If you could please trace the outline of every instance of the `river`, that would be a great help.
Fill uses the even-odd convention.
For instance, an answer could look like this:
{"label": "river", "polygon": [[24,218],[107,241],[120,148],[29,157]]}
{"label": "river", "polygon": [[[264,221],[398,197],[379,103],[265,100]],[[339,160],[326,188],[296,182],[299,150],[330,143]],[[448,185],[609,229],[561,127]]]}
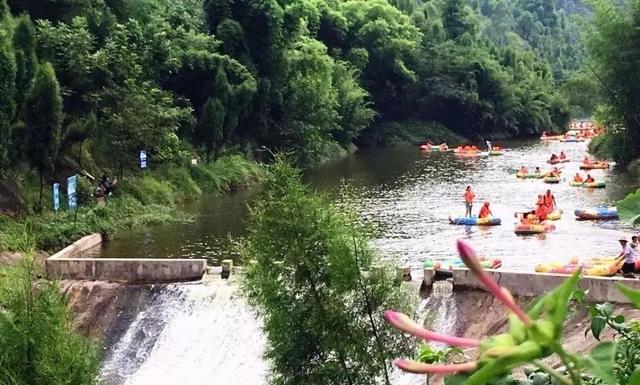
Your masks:
{"label": "river", "polygon": [[[617,237],[623,228],[619,222],[578,222],[573,215],[574,209],[614,203],[638,187],[638,179],[617,170],[593,170],[592,175],[598,180],[607,180],[607,189],[589,189],[570,187],[567,180],[578,171],[579,162],[587,151],[585,143],[543,143],[538,140],[502,143],[510,150],[505,156],[478,158],[461,158],[451,153],[423,153],[415,147],[402,147],[387,149],[364,149],[347,158],[307,171],[304,177],[313,189],[337,198],[345,183],[351,186],[351,205],[364,220],[374,225],[379,232],[375,243],[383,258],[411,265],[417,272],[426,258],[455,256],[454,240],[468,238],[484,256],[502,258],[504,270],[530,271],[541,261],[558,260],[563,261],[573,257],[609,256],[618,253]],[[257,191],[250,190],[230,195],[213,195],[184,205],[183,210],[194,214],[195,222],[148,228],[116,234],[100,251],[102,257],[228,258],[233,255],[231,238],[243,235],[248,212],[247,206]],[[532,208],[538,195],[547,189],[551,189],[564,213],[563,219],[556,223],[557,230],[545,235],[522,237],[514,235],[514,212]],[[501,226],[486,228],[448,225],[448,215],[463,215],[462,195],[466,185],[473,186],[478,202],[490,201],[493,213],[504,221]],[[559,185],[547,185],[538,180],[517,180],[514,173],[520,166],[550,168],[545,162],[551,153],[563,150],[573,162],[561,166],[564,180]],[[479,202],[474,209],[474,214],[479,208]]]}
{"label": "river", "polygon": [[[351,185],[350,203],[362,218],[376,227],[379,235],[374,241],[383,258],[411,265],[418,276],[424,259],[455,255],[454,240],[468,238],[483,255],[503,258],[505,270],[531,271],[538,262],[554,259],[564,260],[574,256],[599,256],[616,254],[618,250],[617,237],[624,228],[619,222],[577,222],[573,216],[573,209],[615,202],[637,187],[638,180],[616,170],[592,172],[596,179],[607,179],[607,189],[593,190],[570,187],[566,180],[551,188],[565,213],[555,232],[541,236],[519,237],[513,233],[514,211],[528,209],[535,203],[537,194],[551,187],[538,180],[517,180],[514,174],[519,165],[549,167],[544,163],[550,153],[564,149],[573,162],[563,168],[565,177],[573,175],[586,149],[586,144],[546,144],[530,141],[504,143],[512,150],[502,157],[462,159],[448,153],[423,154],[414,147],[363,150],[348,158],[306,172],[305,177],[311,187],[334,198],[339,196],[343,184]],[[261,321],[237,291],[237,285],[208,276],[204,282],[161,286],[142,307],[124,332],[105,348],[102,377],[106,385],[189,384],[264,385],[270,369],[262,357],[267,341],[261,330]],[[252,190],[230,195],[207,196],[182,207],[197,217],[193,223],[169,225],[116,234],[99,253],[103,257],[191,257],[225,258],[233,254],[230,237],[243,236],[248,204],[257,194]],[[416,318],[427,327],[443,333],[453,333],[461,320],[451,290],[437,290],[435,286],[433,294],[425,299],[418,299]],[[448,223],[449,214],[463,214],[462,194],[466,185],[472,185],[480,201],[490,200],[494,214],[503,218],[502,226],[487,228],[453,226]],[[393,385],[424,385],[424,376],[404,375],[394,372]]]}

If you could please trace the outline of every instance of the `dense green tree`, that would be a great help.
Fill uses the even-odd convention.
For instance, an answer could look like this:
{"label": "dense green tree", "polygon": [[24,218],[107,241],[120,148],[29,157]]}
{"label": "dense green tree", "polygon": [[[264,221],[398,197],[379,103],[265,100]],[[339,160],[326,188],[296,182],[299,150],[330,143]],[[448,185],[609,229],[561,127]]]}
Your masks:
{"label": "dense green tree", "polygon": [[47,62],[38,65],[33,82],[26,96],[24,113],[28,139],[27,146],[28,158],[30,162],[38,171],[40,178],[40,206],[42,203],[44,180],[45,174],[53,171],[60,146],[63,114],[62,97],[60,93],[60,87],[53,66]]}
{"label": "dense green tree", "polygon": [[17,19],[13,37],[13,46],[15,49],[16,73],[16,103],[18,112],[22,110],[25,96],[30,86],[30,82],[34,77],[37,65],[36,48],[36,32],[33,24],[30,18],[24,15]]}
{"label": "dense green tree", "polygon": [[222,102],[217,98],[209,98],[204,106],[197,129],[197,136],[203,143],[206,149],[206,156],[208,161],[213,153],[215,155],[218,148],[222,142],[224,135],[224,131],[225,111]]}
{"label": "dense green tree", "polygon": [[387,308],[407,308],[406,298],[400,287],[393,285],[393,278],[380,267],[376,268],[377,258],[370,246],[369,234],[353,217],[334,206],[324,197],[316,196],[305,187],[298,171],[279,159],[270,169],[262,195],[251,211],[248,237],[242,248],[242,255],[249,260],[244,283],[244,290],[248,298],[258,309],[263,319],[267,340],[266,357],[272,367],[270,384],[389,384],[389,359],[394,354],[412,354],[411,344],[381,323],[382,313]]}
{"label": "dense green tree", "polygon": [[15,100],[16,86],[16,64],[8,43],[0,40],[0,169],[7,167],[9,163],[9,157],[11,142],[11,127],[16,108]]}

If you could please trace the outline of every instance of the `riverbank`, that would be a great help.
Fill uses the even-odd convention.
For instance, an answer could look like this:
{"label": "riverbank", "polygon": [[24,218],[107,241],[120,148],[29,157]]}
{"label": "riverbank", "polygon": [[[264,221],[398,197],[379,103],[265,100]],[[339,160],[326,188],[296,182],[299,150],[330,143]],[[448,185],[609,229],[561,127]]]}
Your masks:
{"label": "riverbank", "polygon": [[225,193],[244,188],[258,180],[263,171],[261,166],[238,155],[223,156],[214,162],[197,166],[160,168],[141,175],[126,176],[119,184],[116,193],[104,204],[98,204],[90,194],[82,194],[79,190],[80,206],[75,211],[63,210],[56,212],[48,210],[40,214],[31,214],[15,219],[7,217],[0,217],[0,252],[30,252],[36,250],[51,251],[62,248],[85,235],[98,232],[108,236],[116,231],[173,222],[183,222],[191,220],[190,216],[176,209],[176,203],[190,199],[195,199],[204,193]]}

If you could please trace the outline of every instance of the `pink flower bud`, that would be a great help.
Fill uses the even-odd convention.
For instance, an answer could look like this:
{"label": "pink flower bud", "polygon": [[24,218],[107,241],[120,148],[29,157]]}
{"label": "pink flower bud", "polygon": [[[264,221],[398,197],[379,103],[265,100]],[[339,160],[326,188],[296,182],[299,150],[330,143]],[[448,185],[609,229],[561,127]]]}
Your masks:
{"label": "pink flower bud", "polygon": [[467,372],[474,371],[477,367],[477,363],[476,361],[460,364],[427,364],[405,359],[400,359],[393,362],[397,367],[406,372],[417,374],[452,374],[460,372]]}
{"label": "pink flower bud", "polygon": [[507,295],[503,290],[482,267],[476,257],[475,250],[466,242],[462,240],[458,240],[457,245],[460,257],[465,264],[480,281],[490,293],[491,293],[498,299],[524,323],[525,325],[530,326],[532,322],[525,312],[514,302],[510,295]]}
{"label": "pink flower bud", "polygon": [[388,322],[395,327],[400,330],[426,340],[444,343],[450,346],[467,347],[479,347],[479,341],[477,340],[445,335],[428,330],[418,325],[408,316],[402,313],[388,310],[383,314]]}

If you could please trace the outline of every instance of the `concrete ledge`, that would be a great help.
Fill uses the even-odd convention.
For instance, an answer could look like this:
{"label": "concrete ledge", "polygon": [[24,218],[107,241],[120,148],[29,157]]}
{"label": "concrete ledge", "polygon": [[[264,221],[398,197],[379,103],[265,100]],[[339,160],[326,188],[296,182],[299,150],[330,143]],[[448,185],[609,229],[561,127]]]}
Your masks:
{"label": "concrete ledge", "polygon": [[[489,274],[502,286],[508,289],[515,296],[533,297],[543,295],[559,285],[567,279],[566,275],[539,273],[527,273],[492,270],[488,270]],[[619,277],[583,277],[578,284],[581,288],[587,291],[587,297],[590,301],[597,302],[630,303],[630,301],[619,292],[616,286],[620,283],[634,289],[640,289],[640,279],[626,279]],[[453,273],[453,282],[454,288],[464,288],[476,290],[486,290],[483,286],[468,269],[455,269]]]}
{"label": "concrete ledge", "polygon": [[48,279],[93,280],[130,283],[151,283],[176,282],[201,280],[206,270],[206,260],[202,259],[114,259],[61,258],[57,259],[47,259],[46,264],[46,275]]}
{"label": "concrete ledge", "polygon": [[87,250],[92,248],[101,244],[103,240],[101,233],[95,233],[90,235],[83,237],[77,241],[66,247],[60,251],[49,257],[49,259],[71,258],[75,258],[79,257],[87,251]]}
{"label": "concrete ledge", "polygon": [[120,258],[116,259],[98,258],[82,258],[86,251],[102,243],[103,239],[101,234],[97,233],[84,237],[50,257],[45,261],[46,277],[51,280],[56,279],[103,281],[131,283],[159,283],[193,281],[202,279],[207,267],[205,259],[134,259]]}
{"label": "concrete ledge", "polygon": [[433,281],[435,277],[435,270],[432,268],[425,268],[423,271],[423,283],[428,286],[432,285]]}

